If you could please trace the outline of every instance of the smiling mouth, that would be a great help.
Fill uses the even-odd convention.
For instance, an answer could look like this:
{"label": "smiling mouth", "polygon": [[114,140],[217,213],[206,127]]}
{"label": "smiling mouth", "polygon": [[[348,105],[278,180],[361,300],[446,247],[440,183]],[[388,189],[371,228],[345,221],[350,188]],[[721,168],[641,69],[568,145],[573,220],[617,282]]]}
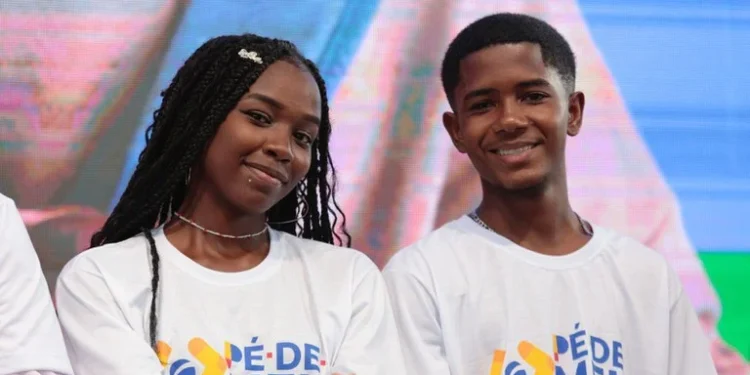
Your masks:
{"label": "smiling mouth", "polygon": [[527,151],[530,150],[536,146],[537,145],[527,145],[525,146],[510,148],[492,150],[491,152],[502,156],[516,155]]}
{"label": "smiling mouth", "polygon": [[264,171],[257,168],[251,167],[249,167],[256,175],[258,178],[264,181],[277,185],[282,185],[282,181],[275,177],[269,174]]}
{"label": "smiling mouth", "polygon": [[243,164],[243,167],[250,171],[253,176],[249,181],[258,180],[268,184],[279,186],[286,184],[285,179],[282,179],[278,172],[276,173],[261,166],[257,166],[253,164]]}

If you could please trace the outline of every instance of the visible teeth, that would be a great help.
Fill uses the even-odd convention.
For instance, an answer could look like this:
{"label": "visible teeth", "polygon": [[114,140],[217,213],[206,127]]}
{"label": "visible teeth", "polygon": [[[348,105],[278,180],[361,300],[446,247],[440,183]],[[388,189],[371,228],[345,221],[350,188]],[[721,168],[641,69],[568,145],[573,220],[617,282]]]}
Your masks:
{"label": "visible teeth", "polygon": [[531,145],[527,145],[529,146],[526,146],[514,149],[507,150],[503,150],[501,149],[496,151],[497,154],[502,155],[512,155],[521,153],[530,150],[533,146]]}

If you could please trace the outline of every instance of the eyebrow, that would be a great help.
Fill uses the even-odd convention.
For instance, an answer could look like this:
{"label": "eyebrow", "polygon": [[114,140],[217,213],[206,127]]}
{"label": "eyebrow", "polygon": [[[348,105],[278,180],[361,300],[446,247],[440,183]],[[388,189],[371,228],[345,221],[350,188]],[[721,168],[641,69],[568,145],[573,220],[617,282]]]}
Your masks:
{"label": "eyebrow", "polygon": [[[551,82],[541,78],[533,79],[521,82],[515,85],[516,88],[526,89],[534,87],[552,87]],[[463,100],[466,101],[476,97],[485,96],[497,91],[496,89],[492,88],[480,88],[469,92],[465,95]]]}
{"label": "eyebrow", "polygon": [[521,88],[542,87],[552,87],[552,84],[548,81],[542,78],[537,78],[539,79],[534,79],[526,81],[521,82],[516,85],[517,88]]}
{"label": "eyebrow", "polygon": [[492,88],[483,88],[479,89],[473,90],[467,93],[463,98],[464,102],[476,97],[485,96],[490,94],[496,91],[498,91]]}
{"label": "eyebrow", "polygon": [[[245,94],[244,99],[251,98],[265,103],[270,106],[280,110],[286,108],[283,104],[276,100],[268,96],[258,93],[250,93],[246,95]],[[303,114],[302,117],[307,121],[319,126],[322,121],[316,116],[308,114]]]}

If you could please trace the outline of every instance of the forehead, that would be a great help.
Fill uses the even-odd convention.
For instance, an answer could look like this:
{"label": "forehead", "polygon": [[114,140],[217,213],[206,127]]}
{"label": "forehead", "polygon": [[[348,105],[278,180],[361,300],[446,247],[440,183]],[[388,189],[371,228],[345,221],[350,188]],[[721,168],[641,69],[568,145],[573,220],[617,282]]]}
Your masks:
{"label": "forehead", "polygon": [[540,46],[536,44],[523,42],[523,43],[494,45],[475,52],[465,57],[459,65],[459,84],[456,91],[457,99],[461,93],[481,87],[492,87],[513,86],[519,82],[527,81],[542,78],[546,79],[554,84],[560,81],[560,77],[555,70],[546,66],[543,59]]}
{"label": "forehead", "polygon": [[277,101],[286,107],[320,117],[322,106],[320,92],[317,83],[311,73],[303,67],[297,65],[287,61],[279,60],[268,67],[249,89],[249,93],[258,93],[271,98]]}

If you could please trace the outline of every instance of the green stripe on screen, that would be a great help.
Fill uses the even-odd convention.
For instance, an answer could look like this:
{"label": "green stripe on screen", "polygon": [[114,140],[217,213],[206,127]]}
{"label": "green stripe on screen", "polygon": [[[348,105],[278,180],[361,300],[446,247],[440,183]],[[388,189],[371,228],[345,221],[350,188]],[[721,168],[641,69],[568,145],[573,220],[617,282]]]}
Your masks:
{"label": "green stripe on screen", "polygon": [[750,359],[750,249],[746,252],[719,252],[712,250],[708,252],[700,252],[699,255],[711,280],[719,295],[722,305],[722,317],[719,323],[719,330],[722,336],[728,343],[739,351],[746,359]]}

